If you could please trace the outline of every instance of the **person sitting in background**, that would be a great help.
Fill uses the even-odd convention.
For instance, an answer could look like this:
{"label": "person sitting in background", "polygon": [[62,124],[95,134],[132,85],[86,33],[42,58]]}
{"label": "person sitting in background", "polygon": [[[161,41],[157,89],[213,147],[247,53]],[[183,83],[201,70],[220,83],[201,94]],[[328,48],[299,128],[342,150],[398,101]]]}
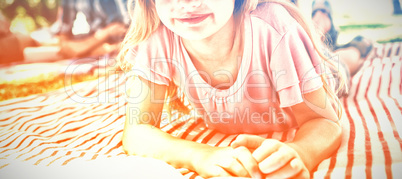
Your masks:
{"label": "person sitting in background", "polygon": [[119,47],[120,42],[123,38],[129,24],[129,17],[126,8],[126,0],[62,0],[61,15],[59,19],[53,26],[53,33],[58,37],[59,41],[60,50],[58,54],[65,58],[78,58],[88,56],[99,56],[115,52]]}
{"label": "person sitting in background", "polygon": [[1,11],[0,12],[0,50],[1,48],[0,55],[0,64],[10,63],[15,62],[20,62],[24,60],[24,57],[23,52],[24,48],[32,46],[36,46],[38,45],[35,40],[33,40],[30,36],[19,33],[12,33],[10,30],[10,21],[5,17]]}
{"label": "person sitting in background", "polygon": [[[319,33],[323,34],[322,41],[328,50],[325,51],[327,56],[337,62],[338,66],[343,66],[339,68],[344,75],[346,75],[346,79],[348,79],[345,84],[347,87],[342,89],[339,93],[342,96],[346,96],[348,94],[348,90],[350,86],[350,78],[359,71],[362,66],[364,61],[372,50],[373,46],[372,42],[368,39],[360,35],[357,36],[347,44],[341,45],[337,43],[339,32],[333,23],[332,8],[328,0],[289,0],[293,3],[299,8],[304,16],[309,17],[306,15],[310,14],[314,24],[317,29]],[[335,79],[338,74],[334,73]]]}
{"label": "person sitting in background", "polygon": [[357,36],[348,43],[343,45],[337,44],[337,41],[339,33],[335,26],[333,22],[332,15],[332,9],[329,1],[325,0],[317,0],[312,2],[312,18],[318,30],[323,34],[325,34],[326,39],[323,39],[327,47],[334,53],[339,55],[339,59],[348,67],[350,75],[354,75],[361,67],[364,61],[373,48],[372,42],[368,39],[360,35]]}

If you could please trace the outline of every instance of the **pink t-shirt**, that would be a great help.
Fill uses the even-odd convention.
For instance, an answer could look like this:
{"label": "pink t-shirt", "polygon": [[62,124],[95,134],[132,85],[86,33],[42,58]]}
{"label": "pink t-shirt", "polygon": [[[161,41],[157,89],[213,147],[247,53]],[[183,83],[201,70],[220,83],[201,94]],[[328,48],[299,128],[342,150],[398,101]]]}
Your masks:
{"label": "pink t-shirt", "polygon": [[237,77],[232,86],[225,90],[214,88],[202,78],[202,72],[196,69],[184,47],[180,37],[162,25],[150,38],[132,49],[126,58],[134,64],[133,70],[135,74],[156,84],[167,85],[171,82],[175,83],[187,98],[198,115],[203,117],[208,127],[226,133],[265,133],[271,131],[282,131],[298,126],[290,107],[303,101],[302,94],[319,89],[323,84],[319,75],[325,72],[320,58],[306,32],[290,15],[285,8],[278,4],[272,3],[259,4],[257,9],[246,15],[244,21],[245,33],[244,49],[240,67]]}

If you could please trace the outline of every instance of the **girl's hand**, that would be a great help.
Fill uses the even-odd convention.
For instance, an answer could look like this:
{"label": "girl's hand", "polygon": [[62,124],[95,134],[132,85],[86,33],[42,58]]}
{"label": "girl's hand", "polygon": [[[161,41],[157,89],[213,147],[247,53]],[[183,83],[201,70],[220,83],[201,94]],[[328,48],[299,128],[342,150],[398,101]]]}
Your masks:
{"label": "girl's hand", "polygon": [[228,147],[223,148],[221,147],[216,147],[206,150],[202,150],[199,160],[195,161],[195,167],[196,171],[200,176],[208,178],[209,177],[227,177],[231,176],[242,177],[246,177],[261,178],[260,175],[257,163],[248,149],[244,147],[240,146],[235,149]]}
{"label": "girl's hand", "polygon": [[236,139],[231,145],[233,148],[237,148],[243,146],[247,148],[251,151],[253,151],[252,155],[258,163],[259,168],[265,178],[309,178],[310,176],[309,172],[296,150],[284,143],[277,140],[271,139],[266,139],[258,136],[250,135],[239,135]]}

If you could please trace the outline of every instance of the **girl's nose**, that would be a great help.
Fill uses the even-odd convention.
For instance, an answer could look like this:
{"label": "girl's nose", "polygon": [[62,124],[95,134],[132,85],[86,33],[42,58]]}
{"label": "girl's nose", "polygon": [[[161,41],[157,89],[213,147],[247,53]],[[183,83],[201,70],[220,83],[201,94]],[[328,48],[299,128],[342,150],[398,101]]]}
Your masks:
{"label": "girl's nose", "polygon": [[200,6],[201,6],[203,0],[178,0],[178,4],[181,8],[185,9],[190,8],[196,8]]}

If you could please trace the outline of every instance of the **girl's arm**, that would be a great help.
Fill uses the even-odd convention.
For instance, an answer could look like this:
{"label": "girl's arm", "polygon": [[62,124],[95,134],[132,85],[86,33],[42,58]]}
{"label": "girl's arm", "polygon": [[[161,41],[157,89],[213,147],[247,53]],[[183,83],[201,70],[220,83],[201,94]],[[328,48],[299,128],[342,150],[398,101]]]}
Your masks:
{"label": "girl's arm", "polygon": [[278,178],[304,178],[309,176],[308,171],[312,171],[319,163],[333,154],[339,147],[341,140],[341,128],[337,116],[328,99],[324,89],[322,88],[313,92],[304,95],[304,102],[296,105],[292,106],[292,110],[300,126],[293,141],[288,143],[284,143],[271,139],[266,139],[256,136],[240,136],[232,143],[232,147],[245,146],[253,151],[253,155],[259,164],[260,171],[268,177]]}
{"label": "girl's arm", "polygon": [[[337,150],[341,143],[342,128],[341,128],[339,119],[329,100],[327,94],[323,88],[304,95],[304,102],[296,105],[292,107],[293,112],[295,115],[300,127],[293,141],[289,145],[296,150],[304,162],[307,168],[311,171],[323,160],[329,157]],[[340,108],[343,106],[335,106]]]}
{"label": "girl's arm", "polygon": [[212,147],[208,145],[180,139],[173,136],[159,129],[161,115],[167,87],[163,85],[158,85],[139,78],[135,78],[127,82],[131,87],[127,95],[133,99],[127,104],[126,119],[123,134],[123,147],[126,153],[130,155],[136,155],[146,157],[150,157],[162,160],[177,168],[186,168],[196,172],[205,177],[222,176],[241,176],[245,177],[254,175],[252,173],[258,173],[258,167],[250,152],[245,148],[235,149],[228,147],[224,148],[216,147]]}

